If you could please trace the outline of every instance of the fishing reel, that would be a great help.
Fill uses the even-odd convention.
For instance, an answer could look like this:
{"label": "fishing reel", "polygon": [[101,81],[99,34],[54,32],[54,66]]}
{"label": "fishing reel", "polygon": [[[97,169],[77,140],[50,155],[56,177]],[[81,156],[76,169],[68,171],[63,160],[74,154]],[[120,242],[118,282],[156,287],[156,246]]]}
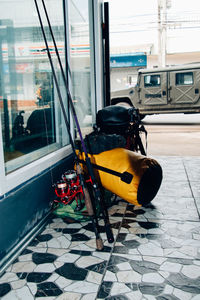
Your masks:
{"label": "fishing reel", "polygon": [[71,190],[72,191],[78,190],[77,189],[80,185],[80,180],[78,175],[75,170],[69,170],[65,172],[62,176],[63,181],[66,182],[66,183]]}
{"label": "fishing reel", "polygon": [[69,170],[62,175],[62,180],[60,180],[53,185],[57,199],[53,202],[57,204],[59,203],[63,203],[65,205],[71,204],[74,200],[76,201],[77,205],[75,210],[77,211],[82,209],[83,205],[82,200],[84,197],[83,189],[81,183],[80,185],[80,180],[79,176],[76,172],[75,170]]}

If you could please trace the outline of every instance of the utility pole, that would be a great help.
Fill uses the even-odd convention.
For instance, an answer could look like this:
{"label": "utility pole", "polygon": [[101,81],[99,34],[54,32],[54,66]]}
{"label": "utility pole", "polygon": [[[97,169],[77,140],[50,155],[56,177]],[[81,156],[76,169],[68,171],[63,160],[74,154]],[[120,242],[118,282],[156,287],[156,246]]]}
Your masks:
{"label": "utility pole", "polygon": [[166,34],[167,10],[167,0],[158,0],[158,63],[160,67],[165,67],[166,65]]}

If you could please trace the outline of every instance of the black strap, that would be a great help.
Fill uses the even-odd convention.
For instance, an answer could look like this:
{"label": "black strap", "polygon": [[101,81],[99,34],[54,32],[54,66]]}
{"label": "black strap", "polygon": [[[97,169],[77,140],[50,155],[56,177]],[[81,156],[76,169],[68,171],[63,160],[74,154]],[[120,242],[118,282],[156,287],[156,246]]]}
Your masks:
{"label": "black strap", "polygon": [[[130,184],[133,178],[133,175],[131,173],[125,172],[121,173],[105,167],[92,163],[92,165],[94,168],[102,171],[113,175],[121,178],[122,181],[128,184]],[[80,160],[79,158],[79,162],[85,164],[87,163],[83,160]]]}

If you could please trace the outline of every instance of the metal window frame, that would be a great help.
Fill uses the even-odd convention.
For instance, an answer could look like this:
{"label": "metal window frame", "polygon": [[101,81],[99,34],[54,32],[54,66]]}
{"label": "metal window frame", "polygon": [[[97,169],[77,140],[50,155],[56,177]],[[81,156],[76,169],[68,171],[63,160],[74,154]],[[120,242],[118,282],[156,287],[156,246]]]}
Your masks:
{"label": "metal window frame", "polygon": [[94,94],[95,92],[96,102],[95,113],[99,110],[104,106],[104,78],[103,51],[103,38],[102,34],[103,12],[103,0],[95,0],[91,2],[93,2],[93,7],[92,5],[91,10],[93,9],[92,13],[90,17],[91,18],[93,18],[92,22],[93,26],[93,37],[91,41],[92,43],[94,55],[94,66],[93,64],[94,76],[95,83],[94,85],[95,89]]}

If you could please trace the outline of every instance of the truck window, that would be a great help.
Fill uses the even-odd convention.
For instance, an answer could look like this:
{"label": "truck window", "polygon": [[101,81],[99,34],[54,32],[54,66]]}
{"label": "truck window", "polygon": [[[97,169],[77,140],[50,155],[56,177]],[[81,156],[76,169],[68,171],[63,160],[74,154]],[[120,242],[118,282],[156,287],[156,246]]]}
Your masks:
{"label": "truck window", "polygon": [[187,72],[183,73],[176,73],[176,85],[192,85],[193,83],[193,72]]}
{"label": "truck window", "polygon": [[147,87],[155,87],[160,86],[160,75],[147,75],[145,76],[144,77],[144,86]]}

